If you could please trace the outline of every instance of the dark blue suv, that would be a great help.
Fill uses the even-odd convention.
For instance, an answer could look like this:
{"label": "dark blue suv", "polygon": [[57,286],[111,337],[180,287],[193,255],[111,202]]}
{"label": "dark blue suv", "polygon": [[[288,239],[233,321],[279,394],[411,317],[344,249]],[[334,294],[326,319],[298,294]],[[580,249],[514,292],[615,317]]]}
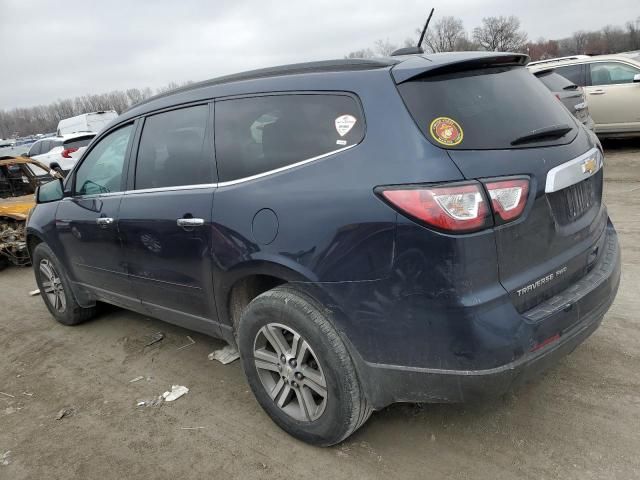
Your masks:
{"label": "dark blue suv", "polygon": [[507,391],[571,351],[597,328],[616,295],[620,276],[620,256],[616,233],[602,201],[603,155],[599,142],[525,68],[525,55],[474,52],[310,63],[256,71],[203,82],[153,98],[125,112],[94,139],[66,180],[41,186],[28,225],[28,246],[43,299],[56,320],[71,326],[94,316],[98,302],[107,302],[226,340],[239,348],[243,369],[259,403],[277,424],[297,438],[320,446],[340,442],[364,423],[373,411],[395,402],[456,402]]}

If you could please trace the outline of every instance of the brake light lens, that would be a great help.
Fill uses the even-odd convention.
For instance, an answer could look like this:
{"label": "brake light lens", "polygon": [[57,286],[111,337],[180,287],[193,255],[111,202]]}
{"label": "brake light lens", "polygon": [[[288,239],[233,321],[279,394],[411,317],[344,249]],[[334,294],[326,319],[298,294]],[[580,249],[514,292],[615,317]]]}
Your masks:
{"label": "brake light lens", "polygon": [[491,200],[493,210],[496,215],[496,219],[497,223],[504,223],[515,220],[521,215],[525,207],[528,196],[529,188],[529,179],[508,179],[488,182],[484,183]]}
{"label": "brake light lens", "polygon": [[72,153],[78,150],[78,148],[69,148],[62,151],[62,157],[67,158],[73,158],[69,155]]}
{"label": "brake light lens", "polygon": [[402,189],[388,189],[382,191],[383,197],[394,206],[404,213],[441,230],[459,233],[466,233],[479,230],[491,225],[491,218],[490,211],[480,184],[475,182],[470,184],[421,187]]}

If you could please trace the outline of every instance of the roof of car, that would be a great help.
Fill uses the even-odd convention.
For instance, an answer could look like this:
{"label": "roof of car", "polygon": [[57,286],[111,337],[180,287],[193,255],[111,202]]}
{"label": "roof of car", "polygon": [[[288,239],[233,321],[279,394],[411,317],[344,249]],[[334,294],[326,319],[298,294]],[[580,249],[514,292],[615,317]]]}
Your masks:
{"label": "roof of car", "polygon": [[390,58],[381,58],[377,59],[342,59],[291,64],[254,70],[227,75],[189,84],[151,97],[133,106],[135,108],[152,102],[159,99],[179,93],[206,87],[247,80],[289,75],[326,72],[351,71],[373,69],[389,67],[399,62],[401,60]]}
{"label": "roof of car", "polygon": [[578,64],[595,61],[620,60],[627,62],[631,62],[640,65],[639,54],[634,52],[625,52],[617,54],[595,55],[591,56],[585,55],[577,55],[573,57],[565,57],[554,59],[550,59],[542,61],[532,62],[527,67],[534,71],[553,68],[566,65]]}
{"label": "roof of car", "polygon": [[59,136],[52,136],[38,139],[33,143],[41,143],[45,141],[50,141],[54,140],[57,141],[64,141],[79,138],[89,137],[93,137],[97,134],[94,132],[85,131],[83,132],[76,132],[68,134],[64,134]]}
{"label": "roof of car", "polygon": [[168,99],[174,96],[179,97],[180,104],[209,98],[210,91],[208,88],[253,80],[322,73],[343,73],[382,70],[389,70],[393,67],[395,80],[399,83],[430,70],[439,71],[455,64],[488,61],[503,62],[510,61],[523,66],[529,58],[525,55],[511,53],[489,52],[452,52],[448,53],[397,56],[368,59],[341,59],[293,64],[255,70],[215,78],[191,84],[157,95],[132,106],[110,125],[114,125],[161,108],[167,108],[172,104]]}

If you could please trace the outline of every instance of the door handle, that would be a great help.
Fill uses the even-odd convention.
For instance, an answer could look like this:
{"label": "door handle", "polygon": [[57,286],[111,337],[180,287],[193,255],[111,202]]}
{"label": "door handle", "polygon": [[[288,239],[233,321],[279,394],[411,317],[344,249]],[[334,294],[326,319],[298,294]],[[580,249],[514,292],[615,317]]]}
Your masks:
{"label": "door handle", "polygon": [[104,227],[105,227],[114,223],[114,219],[109,217],[100,217],[96,219],[97,226],[98,225]]}
{"label": "door handle", "polygon": [[204,225],[204,219],[200,218],[180,218],[178,219],[177,220],[177,226],[185,228],[199,227]]}
{"label": "door handle", "polygon": [[600,89],[599,90],[595,90],[589,93],[592,95],[602,95],[606,93],[604,90]]}

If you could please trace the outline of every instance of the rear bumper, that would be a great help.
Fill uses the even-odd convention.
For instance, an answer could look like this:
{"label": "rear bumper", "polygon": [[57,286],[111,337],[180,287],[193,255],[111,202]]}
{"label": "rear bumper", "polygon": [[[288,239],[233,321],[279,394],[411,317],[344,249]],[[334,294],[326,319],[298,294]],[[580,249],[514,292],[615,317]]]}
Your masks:
{"label": "rear bumper", "polygon": [[[475,370],[443,369],[370,362],[357,358],[362,381],[368,396],[375,408],[380,408],[395,402],[458,402],[501,394],[531,379],[571,352],[597,329],[615,297],[619,286],[621,272],[619,247],[616,233],[610,222],[606,229],[605,250],[597,263],[589,273],[569,288],[532,310],[521,315],[514,311],[512,318],[503,320],[509,323],[520,322],[526,332],[548,332],[549,337],[560,337],[540,348],[532,348],[512,361],[492,368]],[[513,337],[514,348],[522,343],[522,337]],[[569,317],[574,319],[567,323]]]}

